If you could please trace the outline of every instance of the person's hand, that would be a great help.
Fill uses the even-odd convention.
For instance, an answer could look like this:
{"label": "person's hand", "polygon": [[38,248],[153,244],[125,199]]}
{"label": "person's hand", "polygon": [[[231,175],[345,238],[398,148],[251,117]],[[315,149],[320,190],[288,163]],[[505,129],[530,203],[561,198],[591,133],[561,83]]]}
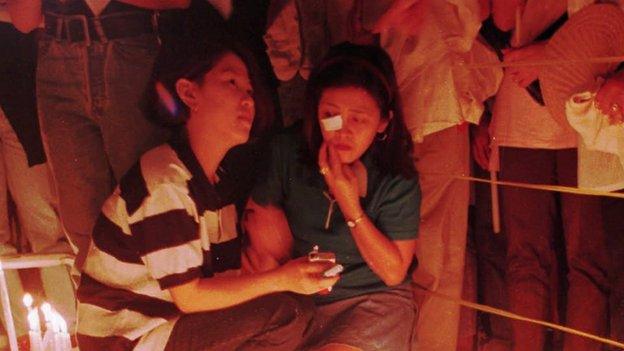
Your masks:
{"label": "person's hand", "polygon": [[624,73],[620,73],[605,81],[605,82],[599,90],[596,96],[595,103],[597,108],[604,114],[608,116],[611,124],[620,124],[624,122],[623,110],[624,106]]}
{"label": "person's hand", "polygon": [[268,254],[262,254],[257,252],[253,247],[249,246],[244,248],[241,254],[241,268],[244,273],[254,273],[265,272],[279,267],[279,263],[272,255]]}
{"label": "person's hand", "polygon": [[473,156],[475,160],[480,167],[485,170],[489,170],[489,163],[491,151],[489,130],[487,126],[478,125],[474,127],[475,133],[473,134],[472,145],[472,150]]}
{"label": "person's hand", "polygon": [[[505,63],[516,62],[530,62],[539,61],[544,59],[544,53],[545,43],[536,43],[531,45],[515,49],[503,49]],[[507,67],[506,72],[511,75],[512,80],[520,86],[520,87],[525,88],[538,78],[540,66],[536,65],[532,65],[528,66]]]}
{"label": "person's hand", "polygon": [[406,34],[417,35],[420,31],[426,15],[429,11],[430,1],[426,0],[395,0],[391,6],[377,21],[373,27],[372,32],[375,33],[381,33],[393,29]]}
{"label": "person's hand", "polygon": [[363,212],[360,207],[358,179],[353,169],[354,165],[343,164],[340,160],[337,152],[334,147],[326,142],[323,142],[319,151],[318,163],[319,169],[327,184],[330,192],[336,200],[346,218],[358,218]]}
{"label": "person's hand", "polygon": [[280,275],[280,276],[286,290],[296,293],[305,295],[309,295],[317,293],[331,287],[339,280],[339,276],[331,277],[324,277],[322,273],[331,268],[334,264],[330,262],[309,262],[307,257],[301,257],[296,259],[289,261],[275,271]]}

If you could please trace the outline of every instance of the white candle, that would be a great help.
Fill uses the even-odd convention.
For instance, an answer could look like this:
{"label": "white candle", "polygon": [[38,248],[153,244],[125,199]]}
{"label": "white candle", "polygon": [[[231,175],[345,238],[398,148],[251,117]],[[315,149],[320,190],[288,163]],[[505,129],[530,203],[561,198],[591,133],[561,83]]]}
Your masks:
{"label": "white candle", "polygon": [[67,324],[60,314],[57,314],[60,328],[60,333],[59,333],[61,341],[60,345],[61,347],[61,351],[71,351],[71,342],[70,337],[68,331]]}
{"label": "white candle", "polygon": [[71,351],[71,344],[70,337],[67,331],[67,325],[61,315],[54,311],[53,316],[53,323],[55,332],[54,335],[54,343],[55,347],[54,351]]}
{"label": "white candle", "polygon": [[40,322],[38,314],[38,310],[36,308],[31,310],[28,314],[29,331],[30,351],[43,351],[42,344],[40,326]]}
{"label": "white candle", "polygon": [[46,329],[44,334],[42,343],[44,351],[55,351],[55,342],[53,322],[52,323],[53,315],[53,310],[49,303],[45,302],[40,306],[44,316]]}

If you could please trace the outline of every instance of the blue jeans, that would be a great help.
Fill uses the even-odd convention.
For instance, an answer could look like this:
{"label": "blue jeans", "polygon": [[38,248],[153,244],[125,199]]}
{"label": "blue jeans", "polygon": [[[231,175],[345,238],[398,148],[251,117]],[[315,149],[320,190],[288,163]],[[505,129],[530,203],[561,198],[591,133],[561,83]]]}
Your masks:
{"label": "blue jeans", "polygon": [[120,178],[145,151],[163,142],[167,135],[165,130],[152,124],[146,119],[142,104],[158,48],[158,40],[154,34],[111,40],[105,43],[94,41],[89,45],[59,41],[44,36],[39,46],[37,76],[37,92],[39,115],[44,143],[58,192],[60,217],[71,242],[78,253],[76,267],[81,268],[89,244],[92,227],[104,201],[109,195]]}

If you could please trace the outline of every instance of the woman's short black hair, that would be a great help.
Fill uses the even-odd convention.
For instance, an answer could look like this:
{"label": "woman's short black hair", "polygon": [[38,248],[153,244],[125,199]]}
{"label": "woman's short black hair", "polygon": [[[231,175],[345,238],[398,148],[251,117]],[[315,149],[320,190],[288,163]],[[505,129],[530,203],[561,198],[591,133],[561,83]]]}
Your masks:
{"label": "woman's short black hair", "polygon": [[305,141],[304,149],[306,153],[305,159],[312,160],[317,160],[319,150],[323,140],[317,113],[318,107],[322,93],[328,88],[341,87],[357,87],[365,90],[375,99],[381,112],[382,118],[388,118],[389,122],[383,136],[376,138],[369,150],[373,155],[375,161],[382,172],[394,175],[400,174],[406,177],[412,177],[416,175],[412,158],[413,145],[405,124],[395,75],[391,59],[382,48],[370,45],[358,45],[350,43],[343,43],[330,48],[329,52],[319,65],[312,71],[307,86],[305,99],[303,129]]}
{"label": "woman's short black hair", "polygon": [[218,39],[186,40],[173,41],[161,49],[154,65],[152,83],[149,94],[149,104],[152,110],[151,116],[155,123],[174,129],[184,125],[189,116],[189,109],[180,98],[176,90],[175,85],[178,80],[184,78],[201,84],[204,75],[213,68],[218,61],[227,53],[233,53],[243,61],[249,73],[255,105],[255,117],[250,135],[252,139],[261,136],[270,130],[273,125],[275,116],[275,107],[267,86],[253,57],[242,45],[228,37],[222,37]]}

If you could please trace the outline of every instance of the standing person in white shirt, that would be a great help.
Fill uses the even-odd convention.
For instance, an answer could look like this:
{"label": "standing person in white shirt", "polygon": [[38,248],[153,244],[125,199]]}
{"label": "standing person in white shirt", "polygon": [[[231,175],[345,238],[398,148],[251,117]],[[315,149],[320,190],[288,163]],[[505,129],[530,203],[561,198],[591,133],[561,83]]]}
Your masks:
{"label": "standing person in white shirt", "polygon": [[[609,77],[596,92],[582,92],[570,98],[566,107],[568,120],[581,136],[585,147],[579,154],[579,187],[603,191],[624,192],[624,156],[617,147],[624,141],[624,127],[622,127],[622,110],[620,106],[624,106],[624,72],[619,72]],[[601,197],[602,217],[595,219],[603,221],[610,261],[608,272],[610,286],[609,295],[609,335],[613,340],[624,341],[624,258],[624,238],[621,234],[624,230],[624,221],[622,217],[624,210],[624,201],[618,198],[608,197]],[[594,157],[607,161],[599,168],[594,167]],[[576,98],[582,96],[583,100]]]}
{"label": "standing person in white shirt", "polygon": [[[606,292],[608,288],[606,272],[608,261],[598,199],[587,196],[524,189],[513,187],[501,187],[503,225],[508,238],[506,274],[510,311],[529,318],[548,320],[556,313],[557,297],[562,295],[562,287],[555,284],[558,265],[568,265],[567,288],[566,325],[598,336],[606,333]],[[538,68],[524,67],[508,67],[494,105],[491,128],[493,149],[491,163],[500,162],[500,180],[526,183],[577,186],[577,135],[570,126],[558,123],[539,99],[541,94],[529,93],[530,86],[538,77]],[[505,51],[505,62],[541,60],[546,41],[556,30],[553,24],[564,23],[567,1],[521,1],[493,1],[494,22],[502,31],[514,30],[509,51]],[[542,350],[547,346],[546,330],[540,326],[523,322],[512,321],[513,350]],[[565,335],[563,350],[601,350],[601,344],[573,335]],[[564,248],[555,248],[555,239],[558,232],[563,232]],[[567,262],[558,262],[555,251],[564,249]],[[516,20],[516,8],[520,8],[520,21]]]}
{"label": "standing person in white shirt", "polygon": [[[624,189],[624,155],[622,147],[624,143],[623,109],[624,103],[624,74],[621,63],[616,71],[597,77],[592,77],[591,81],[597,81],[586,91],[575,91],[573,96],[569,97],[565,107],[567,120],[579,134],[579,187],[622,193]],[[624,235],[624,220],[622,216],[624,212],[624,201],[618,198],[601,197],[602,218],[610,261],[608,268],[609,285],[609,337],[620,342],[624,341]],[[569,10],[578,11],[593,1],[586,0],[569,0]],[[590,67],[590,62],[578,65],[570,65],[566,70],[579,70],[582,66]],[[624,2],[618,1],[620,9],[624,9]],[[608,26],[614,32],[619,29],[615,26]],[[621,38],[624,33],[613,33]],[[622,50],[617,46],[611,47],[616,50]],[[597,45],[593,50],[600,50]]]}
{"label": "standing person in white shirt", "polygon": [[[478,123],[484,109],[483,102],[497,91],[502,75],[500,69],[472,70],[456,66],[460,62],[498,62],[495,54],[477,39],[482,20],[488,15],[489,9],[484,2],[466,0],[442,1],[425,1],[401,0],[378,22],[376,30],[381,32],[381,44],[390,54],[395,64],[407,125],[411,133],[415,151],[414,161],[419,173],[422,195],[420,235],[416,250],[419,266],[412,276],[415,283],[428,289],[457,298],[462,298],[468,222],[469,183],[452,177],[470,175],[468,123]],[[454,303],[434,298],[423,301],[416,331],[417,349],[437,351],[456,350],[461,342],[460,336],[464,331],[460,323],[460,307]]]}

